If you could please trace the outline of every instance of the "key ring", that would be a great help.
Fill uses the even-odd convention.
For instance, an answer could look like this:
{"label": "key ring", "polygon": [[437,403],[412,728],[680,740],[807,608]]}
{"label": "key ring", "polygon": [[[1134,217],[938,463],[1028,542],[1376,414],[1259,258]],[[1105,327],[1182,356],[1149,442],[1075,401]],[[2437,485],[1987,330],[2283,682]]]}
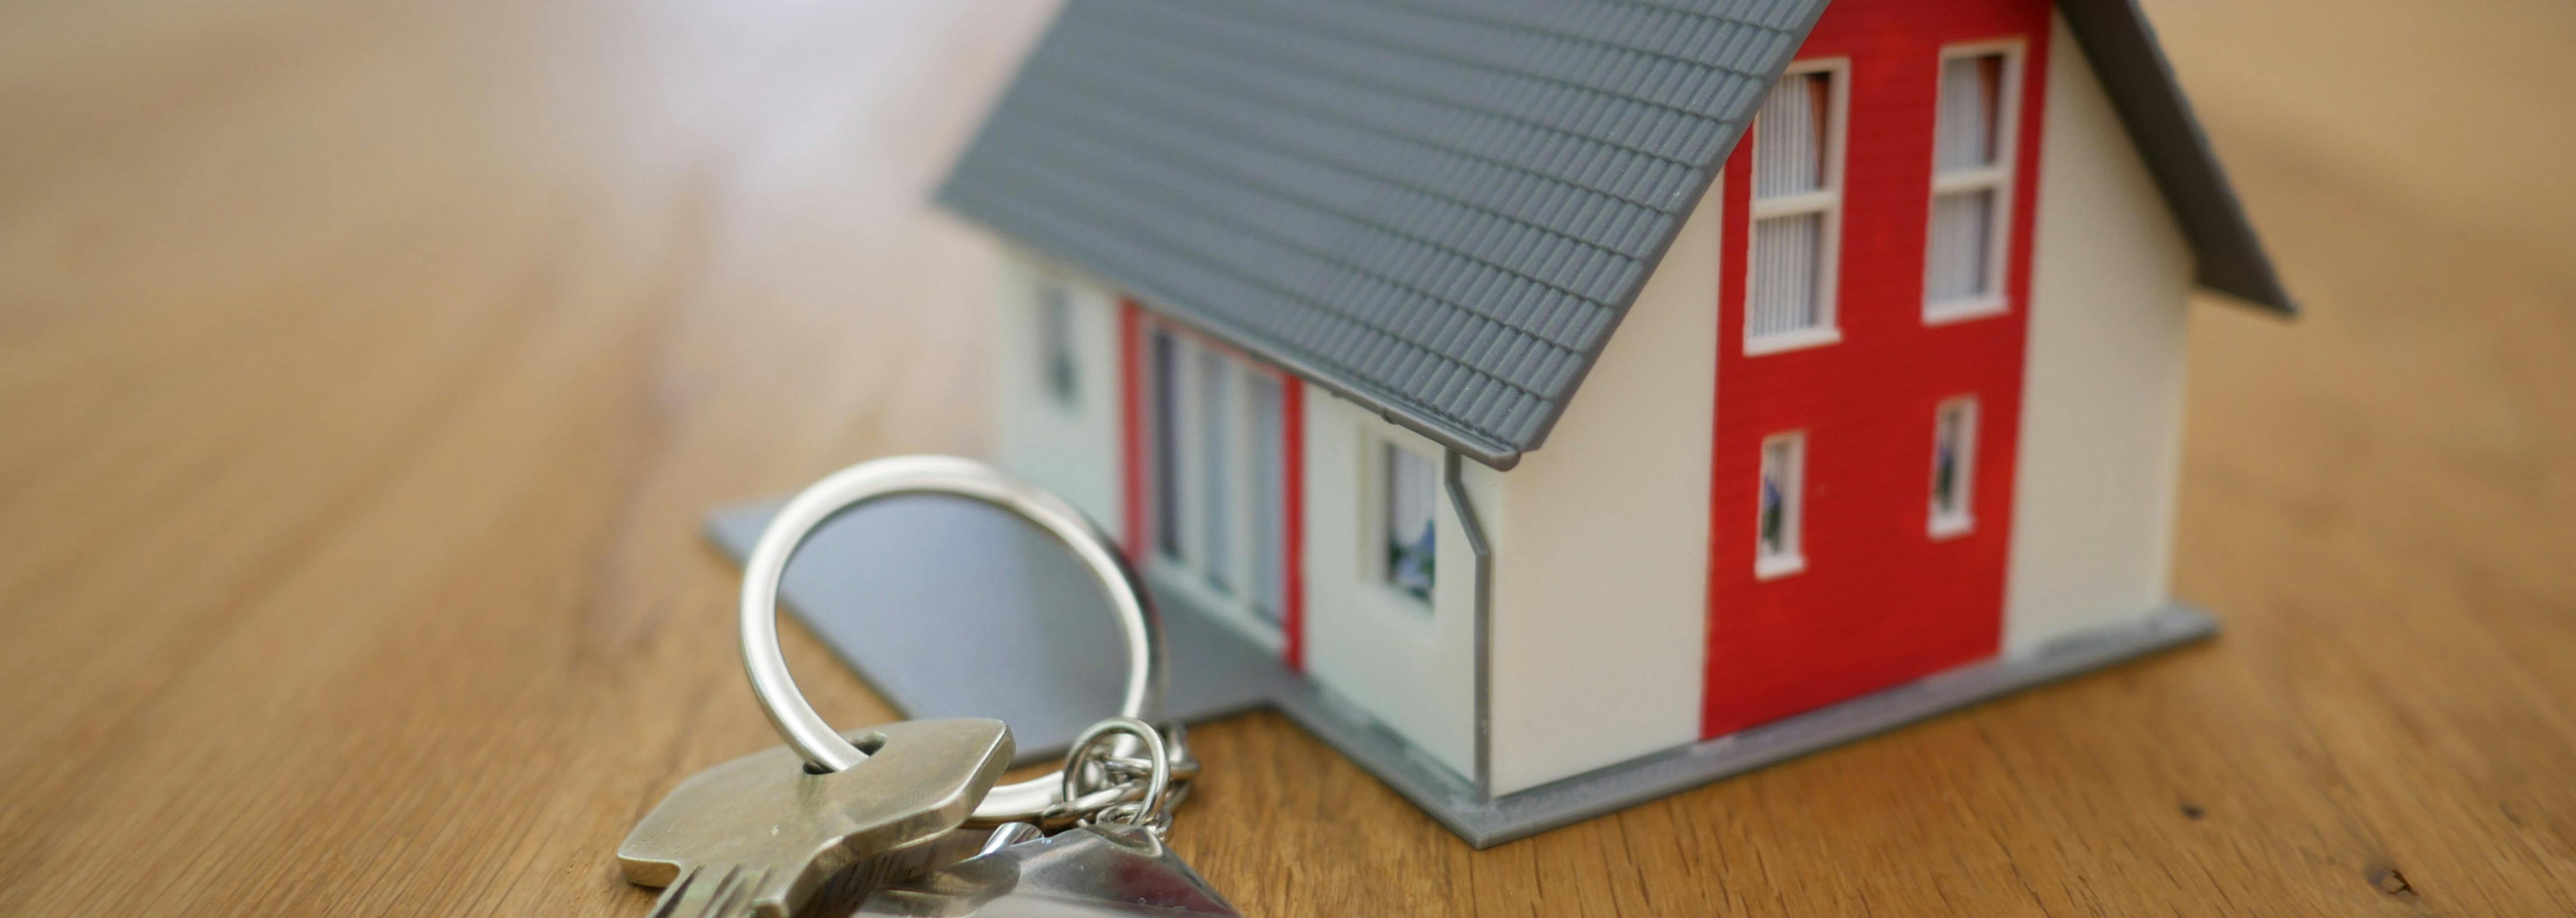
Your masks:
{"label": "key ring", "polygon": [[[739,615],[743,658],[756,699],[786,743],[812,766],[830,771],[844,770],[868,758],[820,717],[796,687],[781,653],[775,616],[777,592],[787,564],[807,536],[829,518],[873,500],[900,494],[946,494],[970,498],[1004,509],[1034,523],[1074,554],[1107,593],[1131,663],[1118,715],[1141,719],[1160,706],[1167,671],[1161,621],[1134,571],[1095,524],[1064,500],[974,460],[940,456],[898,456],[863,462],[820,480],[791,499],[768,524],[746,562]],[[1060,773],[993,788],[975,810],[974,822],[1033,820],[1057,802],[1066,778]]]}

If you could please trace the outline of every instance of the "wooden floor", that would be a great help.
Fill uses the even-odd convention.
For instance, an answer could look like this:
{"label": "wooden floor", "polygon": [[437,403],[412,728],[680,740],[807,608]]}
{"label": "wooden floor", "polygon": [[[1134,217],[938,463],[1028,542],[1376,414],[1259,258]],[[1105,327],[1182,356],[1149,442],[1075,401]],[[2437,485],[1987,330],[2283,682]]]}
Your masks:
{"label": "wooden floor", "polygon": [[[344,0],[81,0],[0,7],[0,914],[642,915],[652,897],[618,879],[611,851],[642,808],[689,771],[775,742],[744,689],[730,624],[736,575],[698,540],[699,513],[886,452],[978,450],[984,238],[923,206],[925,194],[1046,14],[1038,4],[773,0],[367,3]],[[2576,10],[2558,0],[2219,2],[2148,3],[2308,317],[2292,324],[2198,303],[2178,591],[2224,617],[2220,641],[2017,697],[1490,851],[1474,851],[1277,716],[1242,717],[1195,733],[1211,774],[1173,835],[1179,850],[1253,915],[2139,914],[2576,914],[2576,171]],[[789,660],[835,721],[855,725],[888,712],[792,629]]]}

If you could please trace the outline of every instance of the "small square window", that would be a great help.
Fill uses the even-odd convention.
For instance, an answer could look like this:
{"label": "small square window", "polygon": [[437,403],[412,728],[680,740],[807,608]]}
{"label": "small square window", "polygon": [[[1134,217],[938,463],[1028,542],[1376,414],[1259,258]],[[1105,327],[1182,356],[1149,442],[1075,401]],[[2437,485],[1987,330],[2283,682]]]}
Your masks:
{"label": "small square window", "polygon": [[1806,437],[1803,433],[1784,433],[1767,438],[1762,445],[1757,494],[1755,571],[1758,578],[1767,579],[1795,573],[1806,567],[1802,551],[1804,462]]}
{"label": "small square window", "polygon": [[1383,506],[1380,517],[1383,525],[1384,579],[1388,584],[1427,603],[1436,581],[1436,530],[1434,508],[1440,481],[1436,465],[1429,459],[1392,443],[1382,443],[1379,448],[1382,470]]}
{"label": "small square window", "polygon": [[1962,534],[1974,529],[1972,506],[1977,434],[1977,401],[1972,397],[1963,396],[1944,401],[1936,408],[1928,532],[1936,538]]}

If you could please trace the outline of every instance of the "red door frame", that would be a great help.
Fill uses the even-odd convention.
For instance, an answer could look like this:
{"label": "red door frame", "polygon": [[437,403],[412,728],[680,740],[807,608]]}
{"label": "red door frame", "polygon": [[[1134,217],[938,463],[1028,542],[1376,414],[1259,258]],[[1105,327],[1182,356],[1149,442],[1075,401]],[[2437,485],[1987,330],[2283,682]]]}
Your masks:
{"label": "red door frame", "polygon": [[[2050,23],[2048,0],[1837,0],[1822,17],[1797,59],[1845,59],[1849,89],[1836,319],[1841,342],[1749,358],[1743,348],[1753,135],[1737,143],[1723,175],[1716,431],[1713,441],[1707,662],[1703,689],[1702,734],[1712,738],[1992,656],[1999,649],[2026,339],[2026,317]],[[2000,38],[2022,42],[2004,314],[1939,325],[1924,322],[1922,300],[1940,55],[1944,48]],[[1806,432],[1801,572],[1764,581],[1754,574],[1756,491],[1762,438],[1789,430]],[[1963,393],[1979,398],[1971,533],[1936,540],[1927,532],[1933,419],[1939,401]]]}
{"label": "red door frame", "polygon": [[1148,314],[1131,299],[1122,299],[1119,308],[1122,513],[1124,549],[1131,563],[1142,570],[1151,563],[1153,506],[1150,497],[1151,414],[1146,407],[1147,368],[1144,342],[1157,329],[1179,335],[1273,377],[1281,386],[1282,560],[1281,659],[1293,671],[1303,671],[1304,583],[1303,379],[1181,324]]}

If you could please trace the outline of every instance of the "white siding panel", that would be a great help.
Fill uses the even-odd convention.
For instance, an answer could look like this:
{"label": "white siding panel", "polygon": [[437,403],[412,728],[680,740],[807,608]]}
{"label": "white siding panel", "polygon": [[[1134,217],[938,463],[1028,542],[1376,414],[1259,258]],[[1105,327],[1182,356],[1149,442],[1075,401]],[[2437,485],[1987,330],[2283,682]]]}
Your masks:
{"label": "white siding panel", "polygon": [[[1121,529],[1119,452],[1117,300],[1107,292],[1075,276],[1051,273],[1018,249],[1004,251],[995,292],[993,418],[995,428],[993,461],[1018,475],[1065,497],[1115,535]],[[1069,285],[1067,318],[1074,354],[1072,399],[1060,400],[1050,392],[1048,359],[1042,340],[1047,324],[1040,301],[1042,285],[1052,277]]]}
{"label": "white siding panel", "polygon": [[[1413,450],[1439,466],[1443,452],[1427,439],[1392,425],[1316,386],[1306,389],[1305,663],[1308,675],[1465,779],[1475,775],[1474,692],[1475,559],[1445,492],[1435,506],[1436,575],[1426,616],[1422,600],[1389,584],[1385,579],[1383,450],[1389,443]],[[1491,491],[1497,473],[1473,462],[1464,462],[1470,489]],[[1489,540],[1505,542],[1489,514],[1481,514]]]}
{"label": "white siding panel", "polygon": [[2189,250],[2074,38],[2060,20],[2053,27],[2029,325],[2028,357],[2006,607],[2006,652],[2027,653],[2072,632],[2136,617],[2167,602],[2184,382],[2186,311],[2193,262]]}
{"label": "white siding panel", "polygon": [[1492,779],[1497,794],[1515,791],[1697,740],[1705,661],[1709,468],[1715,392],[1718,195],[1709,195],[1686,225],[1545,445],[1501,477],[1500,530],[1492,643]]}

